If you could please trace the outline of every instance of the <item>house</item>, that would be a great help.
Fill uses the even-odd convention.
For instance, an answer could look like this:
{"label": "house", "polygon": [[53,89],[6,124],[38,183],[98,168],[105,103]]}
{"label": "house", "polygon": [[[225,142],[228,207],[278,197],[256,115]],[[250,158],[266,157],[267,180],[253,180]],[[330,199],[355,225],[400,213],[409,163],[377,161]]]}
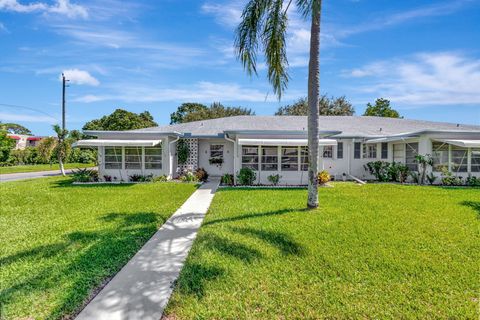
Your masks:
{"label": "house", "polygon": [[[100,177],[107,175],[126,181],[131,174],[143,174],[166,175],[171,178],[176,176],[184,169],[195,169],[202,166],[210,175],[219,176],[227,173],[235,174],[243,167],[249,167],[257,172],[257,182],[264,184],[269,184],[267,177],[273,174],[281,175],[280,184],[307,184],[307,116],[236,116],[230,117],[127,131],[84,131],[97,139],[77,141],[76,146],[98,147]],[[345,174],[365,179],[373,179],[363,167],[367,162],[379,160],[404,163],[412,170],[418,169],[415,159],[416,154],[431,154],[434,160],[433,172],[439,175],[442,166],[462,177],[470,175],[480,176],[480,126],[402,119],[356,116],[321,116],[319,120],[320,126],[319,169],[326,169],[338,180]],[[177,158],[177,144],[181,138],[190,146],[187,162],[179,165]]]}
{"label": "house", "polygon": [[15,134],[7,134],[8,137],[16,141],[16,144],[14,148],[15,149],[23,150],[27,147],[33,147],[37,146],[39,142],[43,139],[43,137],[27,135]]}

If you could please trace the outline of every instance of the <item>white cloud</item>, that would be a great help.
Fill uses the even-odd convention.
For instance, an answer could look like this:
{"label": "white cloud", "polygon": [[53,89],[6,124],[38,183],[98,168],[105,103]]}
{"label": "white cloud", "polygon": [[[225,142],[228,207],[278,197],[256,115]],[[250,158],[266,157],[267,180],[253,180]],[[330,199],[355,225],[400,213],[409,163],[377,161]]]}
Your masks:
{"label": "white cloud", "polygon": [[480,59],[468,57],[458,53],[447,52],[439,53],[421,53],[408,58],[379,61],[372,63],[360,68],[344,72],[344,76],[361,79],[358,91],[388,98],[395,102],[405,106],[412,105],[441,105],[464,104],[480,104]]}
{"label": "white cloud", "polygon": [[0,32],[10,33],[9,32],[9,31],[6,27],[1,21],[0,24]]}
{"label": "white cloud", "polygon": [[244,4],[240,1],[236,2],[227,4],[221,4],[207,3],[203,4],[201,8],[203,13],[209,14],[213,15],[218,23],[225,26],[230,27],[236,27],[240,23],[243,6]]}
{"label": "white cloud", "polygon": [[[77,69],[68,69],[63,71],[63,73],[68,80],[72,83],[74,84],[85,85],[98,86],[100,82],[86,71]],[[60,78],[61,80],[61,75]]]}
{"label": "white cloud", "polygon": [[[114,92],[104,95],[97,95],[91,94],[73,99],[77,102],[91,103],[101,101],[149,102],[182,101],[195,101],[202,102],[223,101],[262,102],[266,101],[271,102],[276,101],[276,97],[272,94],[269,94],[258,89],[246,88],[234,83],[215,83],[202,81],[189,86],[170,88],[158,88],[146,86],[126,84],[118,85],[112,88]],[[290,92],[284,99],[289,99],[293,97],[298,97],[300,93],[296,92]]]}
{"label": "white cloud", "polygon": [[88,13],[86,8],[82,6],[77,4],[73,4],[68,0],[56,0],[55,4],[51,5],[41,2],[37,2],[25,4],[20,3],[16,0],[0,0],[0,10],[17,12],[19,13],[23,13],[40,12],[46,14],[57,14],[66,16],[70,18],[84,18],[84,19],[88,17]]}

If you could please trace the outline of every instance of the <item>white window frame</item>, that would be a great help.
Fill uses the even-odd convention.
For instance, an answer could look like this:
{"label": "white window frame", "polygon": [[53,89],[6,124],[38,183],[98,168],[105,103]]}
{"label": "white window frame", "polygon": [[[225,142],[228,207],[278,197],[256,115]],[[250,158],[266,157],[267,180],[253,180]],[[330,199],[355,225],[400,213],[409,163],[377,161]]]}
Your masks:
{"label": "white window frame", "polygon": [[[212,143],[211,145],[210,143],[209,152],[210,158],[221,159],[225,158],[224,157],[224,144]],[[217,148],[219,149],[216,149]],[[219,154],[216,154],[217,153]]]}
{"label": "white window frame", "polygon": [[[157,146],[151,147],[144,147],[143,150],[143,157],[144,169],[147,170],[161,170],[163,167],[163,149],[161,145]],[[153,154],[147,155],[147,150],[160,150],[159,154]],[[160,165],[157,167],[151,167],[149,168],[150,165]],[[155,160],[156,158],[156,161],[152,161],[150,160]]]}
{"label": "white window frame", "polygon": [[[297,145],[297,147],[293,146],[280,146],[281,150],[281,156],[280,163],[281,161],[280,167],[280,171],[286,171],[292,172],[299,171],[299,165],[300,157],[299,152],[300,154],[300,149]],[[289,150],[287,149],[295,150],[295,155],[291,154],[290,155],[286,155],[284,154],[284,150]],[[287,162],[289,163],[284,162],[284,159],[289,159],[291,158],[295,158],[295,162]],[[286,166],[291,165],[292,169],[284,168],[284,164]]]}
{"label": "white window frame", "polygon": [[365,159],[376,159],[377,157],[378,152],[377,147],[378,147],[376,143],[364,143],[362,147],[362,158]]}
{"label": "white window frame", "polygon": [[322,157],[324,158],[333,159],[333,146],[323,146],[322,151]]}
{"label": "white window frame", "polygon": [[[123,169],[123,147],[107,146],[105,146],[103,152],[103,165],[106,170],[119,170]],[[107,155],[107,149],[113,149],[115,154]],[[118,160],[116,161],[112,161],[106,160],[110,158],[108,157],[112,157],[114,160]],[[117,166],[111,167],[108,166],[111,164],[117,164]],[[118,153],[116,152],[121,151]]]}
{"label": "white window frame", "polygon": [[[280,167],[279,158],[279,147],[277,146],[262,146],[261,149],[260,165],[261,171],[279,171],[279,165]],[[266,155],[264,154],[264,150],[275,150],[275,153],[273,154]],[[276,162],[268,162],[264,161],[268,158],[275,158]],[[275,169],[266,169],[267,164],[269,166],[275,166]]]}
{"label": "white window frame", "polygon": [[[241,152],[241,167],[243,168],[248,167],[255,171],[259,171],[260,167],[260,146],[254,146],[242,145]],[[253,154],[249,154],[245,155],[243,150],[248,148],[249,149],[256,149],[256,155]],[[244,159],[255,159],[256,157],[257,162],[245,162]]]}
{"label": "white window frame", "polygon": [[[138,147],[133,146],[135,147],[124,147],[124,166],[125,170],[142,170],[143,166],[143,149],[144,148],[136,146]],[[127,150],[133,150],[140,151],[140,153],[135,154],[131,155],[127,155]],[[128,161],[128,157],[139,157],[139,161]],[[135,166],[134,167],[130,167],[128,166],[132,164],[139,164],[139,167]]]}

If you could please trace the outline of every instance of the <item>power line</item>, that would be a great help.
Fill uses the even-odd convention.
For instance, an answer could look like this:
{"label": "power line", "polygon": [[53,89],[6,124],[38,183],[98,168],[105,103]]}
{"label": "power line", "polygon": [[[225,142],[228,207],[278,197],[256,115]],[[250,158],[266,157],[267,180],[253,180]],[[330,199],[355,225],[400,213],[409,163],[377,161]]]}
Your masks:
{"label": "power line", "polygon": [[50,114],[47,113],[39,109],[31,107],[19,105],[8,104],[0,103],[0,106],[15,108],[20,108],[28,110],[37,112],[47,116],[54,120],[58,121],[58,119]]}

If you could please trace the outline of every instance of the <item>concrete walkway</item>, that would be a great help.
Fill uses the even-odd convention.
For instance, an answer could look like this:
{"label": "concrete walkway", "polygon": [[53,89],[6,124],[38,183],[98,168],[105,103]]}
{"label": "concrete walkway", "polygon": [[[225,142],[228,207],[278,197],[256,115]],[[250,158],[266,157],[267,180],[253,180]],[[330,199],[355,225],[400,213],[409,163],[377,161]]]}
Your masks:
{"label": "concrete walkway", "polygon": [[177,212],[170,218],[123,268],[81,312],[76,319],[81,320],[89,320],[93,319],[100,320],[126,319],[159,320],[167,304],[173,289],[172,284],[177,278],[212,200],[219,183],[218,179],[213,180],[204,184],[192,194]]}

